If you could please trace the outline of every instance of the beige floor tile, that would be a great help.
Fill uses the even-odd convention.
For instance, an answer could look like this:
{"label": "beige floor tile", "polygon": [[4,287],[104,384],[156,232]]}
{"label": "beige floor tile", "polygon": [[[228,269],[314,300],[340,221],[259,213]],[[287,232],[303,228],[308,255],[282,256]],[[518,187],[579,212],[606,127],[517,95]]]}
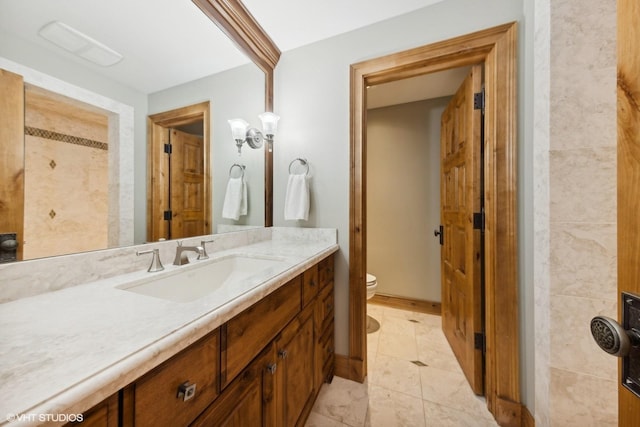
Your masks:
{"label": "beige floor tile", "polygon": [[331,384],[324,384],[321,389],[312,411],[336,421],[355,427],[359,427],[364,425],[368,404],[367,383],[362,384],[335,376]]}
{"label": "beige floor tile", "polygon": [[418,398],[422,398],[420,375],[420,368],[409,361],[392,357],[379,353],[374,364],[369,367],[369,383],[390,390],[407,394]]}
{"label": "beige floor tile", "polygon": [[419,325],[416,328],[416,339],[422,346],[426,346],[433,350],[441,353],[450,355],[454,358],[453,352],[443,332],[439,329],[427,326]]}
{"label": "beige floor tile", "polygon": [[486,418],[491,416],[486,407],[486,403],[475,395],[472,391],[464,375],[461,373],[447,371],[430,367],[424,367],[420,369],[422,389],[422,396],[425,401],[435,403]]}
{"label": "beige floor tile", "polygon": [[427,427],[496,427],[499,425],[493,420],[487,419],[448,407],[424,400],[424,409],[426,424]]}
{"label": "beige floor tile", "polygon": [[312,411],[309,416],[305,424],[305,427],[343,427],[348,425],[343,423],[325,416],[316,412]]}
{"label": "beige floor tile", "polygon": [[404,335],[396,334],[391,332],[381,331],[377,351],[378,355],[385,355],[409,361],[417,360],[418,357],[417,344],[415,335]]}
{"label": "beige floor tile", "polygon": [[[362,384],[335,377],[332,384],[324,384],[306,426],[311,427],[385,427],[392,426],[465,427],[493,427],[498,426],[486,408],[486,402],[473,394],[441,329],[441,317],[369,304],[366,310],[382,324],[378,332],[367,335],[368,355],[368,380]],[[411,360],[418,360],[428,365],[424,367],[416,366]]]}
{"label": "beige floor tile", "polygon": [[442,352],[435,349],[433,347],[427,340],[417,339],[418,359],[420,361],[431,367],[462,374],[461,368],[454,355],[450,352]]}
{"label": "beige floor tile", "polygon": [[368,419],[371,427],[416,427],[425,426],[425,418],[422,400],[419,398],[373,385],[369,385],[369,410]]}
{"label": "beige floor tile", "polygon": [[381,325],[380,328],[380,332],[390,334],[402,336],[415,336],[415,323],[405,318],[389,316],[385,313],[382,319],[378,319]]}

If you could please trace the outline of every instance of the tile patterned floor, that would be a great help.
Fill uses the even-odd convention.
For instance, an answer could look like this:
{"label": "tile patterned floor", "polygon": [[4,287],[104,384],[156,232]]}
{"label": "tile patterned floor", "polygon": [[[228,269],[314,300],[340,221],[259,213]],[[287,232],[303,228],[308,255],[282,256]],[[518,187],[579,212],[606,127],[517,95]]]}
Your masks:
{"label": "tile patterned floor", "polygon": [[[484,399],[476,397],[471,390],[441,330],[441,318],[437,316],[396,309],[368,303],[367,312],[381,324],[377,332],[368,334],[368,357],[369,375],[364,385],[335,376],[332,383],[323,386],[305,427],[401,427],[492,427],[498,425],[486,408]],[[419,366],[415,361],[421,362],[426,366]]]}

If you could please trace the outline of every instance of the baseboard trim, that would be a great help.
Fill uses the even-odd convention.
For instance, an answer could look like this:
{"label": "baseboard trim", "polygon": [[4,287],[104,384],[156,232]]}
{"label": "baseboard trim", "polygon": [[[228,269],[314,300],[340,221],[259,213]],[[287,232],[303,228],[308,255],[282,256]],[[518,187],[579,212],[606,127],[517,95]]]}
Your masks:
{"label": "baseboard trim", "polygon": [[523,405],[522,408],[522,427],[535,427],[535,420],[533,416],[530,412],[527,407]]}
{"label": "baseboard trim", "polygon": [[335,357],[335,368],[334,372],[336,376],[358,382],[362,383],[365,378],[363,371],[363,362],[359,360],[352,359],[347,356],[336,354]]}
{"label": "baseboard trim", "polygon": [[520,403],[498,397],[497,396],[495,403],[495,408],[494,417],[499,425],[503,427],[518,427],[522,426],[523,415],[522,413],[526,407]]}
{"label": "baseboard trim", "polygon": [[370,303],[401,309],[436,315],[441,315],[441,303],[407,298],[382,294],[375,294],[368,302]]}

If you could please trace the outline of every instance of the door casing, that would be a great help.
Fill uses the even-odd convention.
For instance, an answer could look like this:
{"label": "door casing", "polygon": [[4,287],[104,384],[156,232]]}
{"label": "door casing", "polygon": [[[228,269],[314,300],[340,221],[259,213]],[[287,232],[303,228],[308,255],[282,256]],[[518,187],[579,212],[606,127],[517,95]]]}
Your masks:
{"label": "door casing", "polygon": [[520,401],[520,372],[517,246],[517,23],[513,22],[470,34],[351,65],[350,74],[350,221],[349,244],[349,357],[336,357],[336,372],[341,376],[362,382],[367,374],[366,317],[366,87],[452,68],[471,65],[484,62],[486,99],[484,164],[485,172],[485,306],[486,358],[485,370],[487,406],[501,426],[520,425],[523,411]]}

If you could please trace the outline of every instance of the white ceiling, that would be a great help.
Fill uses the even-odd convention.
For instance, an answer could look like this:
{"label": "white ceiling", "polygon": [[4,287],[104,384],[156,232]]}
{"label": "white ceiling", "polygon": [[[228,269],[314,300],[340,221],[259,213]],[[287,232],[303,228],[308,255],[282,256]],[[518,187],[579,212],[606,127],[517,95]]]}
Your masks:
{"label": "white ceiling", "polygon": [[[250,62],[215,25],[189,0],[0,0],[0,38],[16,37],[50,51],[142,92],[150,93],[239,66]],[[409,12],[444,0],[259,0],[244,0],[244,4],[283,52]],[[38,29],[54,20],[62,21],[122,54],[124,58],[121,62],[110,67],[100,67],[63,50],[38,36]]]}
{"label": "white ceiling", "polygon": [[[12,36],[16,36],[144,93],[150,93],[245,64],[250,62],[221,31],[190,0],[0,0],[0,31]],[[38,36],[38,29],[54,20],[62,21],[123,55],[124,59],[112,67],[100,67],[74,55]]]}
{"label": "white ceiling", "polygon": [[243,0],[243,3],[279,48],[283,52],[394,17],[440,2],[445,0],[267,0]]}

